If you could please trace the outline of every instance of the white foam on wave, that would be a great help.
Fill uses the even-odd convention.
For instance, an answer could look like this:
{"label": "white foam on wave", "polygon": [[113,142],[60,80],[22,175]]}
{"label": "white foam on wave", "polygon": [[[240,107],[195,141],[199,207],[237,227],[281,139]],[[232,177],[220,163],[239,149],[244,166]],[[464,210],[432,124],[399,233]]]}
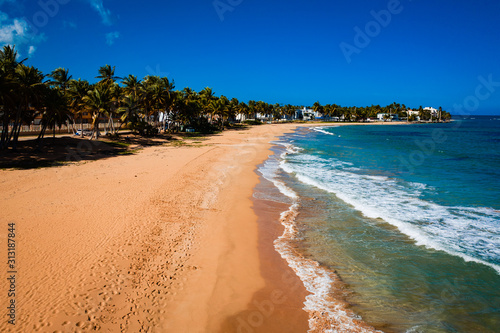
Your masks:
{"label": "white foam on wave", "polygon": [[[274,243],[276,249],[301,280],[309,293],[304,304],[304,309],[309,315],[309,332],[378,332],[366,325],[360,324],[359,317],[346,308],[346,304],[331,297],[332,287],[337,277],[333,272],[321,266],[318,262],[303,257],[295,248],[293,243],[300,239],[296,226],[296,218],[299,212],[300,200],[299,195],[278,178],[278,171],[280,167],[280,160],[275,156],[271,156],[258,170],[264,178],[273,183],[281,193],[291,199],[293,203],[289,206],[288,210],[281,213],[280,220],[285,229],[283,234]],[[284,145],[287,151],[282,153],[279,158],[286,156],[289,151],[297,151],[292,145]]]}
{"label": "white foam on wave", "polygon": [[325,131],[325,129],[329,128],[333,128],[338,126],[332,126],[330,127],[313,127],[312,129],[317,132],[318,132],[328,135],[336,136],[337,135],[331,132]]}
{"label": "white foam on wave", "polygon": [[[278,190],[284,195],[292,199],[297,199],[297,194],[286,186],[283,182],[279,181],[276,177],[276,172],[278,168],[279,164],[275,156],[268,159],[264,163],[258,170],[262,175],[265,179],[273,183]],[[282,153],[280,157],[284,155]]]}
{"label": "white foam on wave", "polygon": [[413,183],[403,185],[395,180],[385,177],[360,174],[351,172],[335,159],[328,160],[311,155],[296,155],[280,163],[280,167],[287,173],[294,173],[298,180],[305,183],[334,194],[340,199],[349,204],[369,218],[380,218],[396,227],[403,233],[415,240],[416,244],[437,250],[443,251],[462,258],[466,261],[471,261],[483,264],[493,268],[500,274],[500,266],[496,263],[500,261],[500,213],[488,208],[460,207],[446,207],[419,198],[422,191],[427,187],[423,184]]}

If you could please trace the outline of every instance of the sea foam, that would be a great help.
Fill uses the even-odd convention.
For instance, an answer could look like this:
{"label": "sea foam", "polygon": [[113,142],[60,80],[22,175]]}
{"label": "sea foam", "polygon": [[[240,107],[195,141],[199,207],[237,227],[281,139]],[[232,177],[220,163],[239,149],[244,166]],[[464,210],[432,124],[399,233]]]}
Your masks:
{"label": "sea foam", "polygon": [[312,130],[328,135],[336,136],[337,135],[331,132],[326,131],[325,129],[329,128],[333,128],[336,126],[331,126],[329,127],[313,127]]}
{"label": "sea foam", "polygon": [[302,182],[334,194],[340,199],[349,204],[369,218],[375,219],[379,218],[393,225],[420,245],[461,257],[466,261],[472,261],[494,268],[500,275],[500,226],[497,222],[500,218],[500,213],[488,208],[462,207],[454,207],[443,206],[420,198],[422,191],[427,187],[423,184],[408,183],[382,176],[375,176],[363,173],[359,170],[350,170],[347,164],[334,158],[327,159],[308,154],[297,154],[288,156],[280,164],[280,168],[290,174],[294,174],[297,179]]}
{"label": "sea foam", "polygon": [[306,298],[304,309],[309,315],[309,332],[378,332],[360,321],[360,318],[347,308],[347,304],[332,297],[333,284],[339,280],[335,273],[322,266],[316,261],[306,258],[296,250],[295,243],[301,239],[296,227],[296,218],[299,212],[300,204],[300,199],[297,193],[287,186],[284,182],[279,179],[278,172],[281,166],[281,161],[289,154],[296,154],[301,150],[290,144],[274,142],[286,148],[279,156],[271,156],[258,170],[265,179],[273,183],[283,195],[291,199],[293,203],[289,206],[288,210],[281,213],[280,220],[285,229],[283,235],[274,241],[275,248],[287,262],[301,280],[309,294]]}

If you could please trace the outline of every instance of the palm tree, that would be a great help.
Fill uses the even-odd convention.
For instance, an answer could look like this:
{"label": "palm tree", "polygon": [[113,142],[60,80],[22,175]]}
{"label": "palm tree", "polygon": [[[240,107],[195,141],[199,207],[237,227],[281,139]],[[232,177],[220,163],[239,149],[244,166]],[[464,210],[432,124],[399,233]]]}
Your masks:
{"label": "palm tree", "polygon": [[217,99],[212,89],[208,87],[207,87],[202,90],[198,93],[199,99],[199,103],[202,110],[202,113],[205,114],[208,112],[210,125],[211,124],[213,123],[213,115],[214,115],[212,111],[211,104],[213,101]]}
{"label": "palm tree", "polygon": [[75,123],[74,119],[78,116],[80,116],[80,125],[81,135],[83,138],[83,113],[86,109],[85,103],[83,99],[87,94],[90,89],[90,85],[88,81],[79,79],[77,80],[71,80],[68,85],[69,87],[67,93],[68,98],[69,102],[69,106],[72,111],[73,115],[73,129],[75,133]]}
{"label": "palm tree", "polygon": [[168,129],[170,132],[178,130],[178,121],[184,116],[180,116],[185,113],[184,109],[186,100],[185,100],[182,92],[178,91],[174,91],[170,93],[171,99],[171,104],[170,111],[168,115]]}
{"label": "palm tree", "polygon": [[343,107],[343,111],[344,121],[351,121],[352,117],[352,112],[350,107]]}
{"label": "palm tree", "polygon": [[320,101],[316,101],[313,105],[313,110],[317,112],[322,110],[323,108],[319,102]]}
{"label": "palm tree", "polygon": [[216,98],[213,91],[212,88],[208,87],[207,87],[200,91],[199,94],[200,96],[205,105],[211,104],[209,103]]}
{"label": "palm tree", "polygon": [[166,92],[162,84],[159,83],[152,86],[151,89],[152,114],[153,116],[155,126],[158,127],[159,123],[160,115],[160,111],[165,110],[170,102],[169,96]]}
{"label": "palm tree", "polygon": [[212,116],[216,115],[220,126],[222,131],[223,128],[224,120],[224,118],[223,120],[225,114],[227,114],[227,100],[228,99],[223,96],[221,98],[212,100],[209,106],[209,109]]}
{"label": "palm tree", "polygon": [[123,79],[122,82],[124,86],[123,88],[123,92],[128,95],[130,96],[132,95],[138,98],[139,97],[142,86],[141,80],[138,80],[136,76],[132,75],[129,75]]}
{"label": "palm tree", "polygon": [[115,81],[111,86],[110,92],[111,98],[110,108],[107,113],[108,117],[108,123],[109,129],[113,134],[117,134],[117,130],[115,128],[113,119],[116,112],[120,106],[121,101],[123,93],[122,87],[120,87]]}
{"label": "palm tree", "polygon": [[256,120],[256,112],[257,114],[256,105],[256,101],[252,100],[249,100],[248,103],[249,111],[249,115],[253,115],[254,120]]}
{"label": "palm tree", "polygon": [[9,46],[11,45],[5,45],[1,51],[0,49],[0,68],[8,75],[13,75],[14,72],[18,65],[23,64],[27,59],[27,58],[20,60],[16,59],[18,58],[18,54],[14,47]]}
{"label": "palm tree", "polygon": [[222,112],[219,113],[221,130],[225,129],[224,128],[224,124],[228,121],[229,118],[233,116],[234,113],[234,109],[229,100],[226,96],[222,95],[219,99],[223,107],[222,108]]}
{"label": "palm tree", "polygon": [[161,77],[160,85],[162,88],[162,98],[160,99],[160,103],[159,108],[162,112],[161,111],[162,123],[162,129],[164,130],[165,128],[167,116],[169,114],[172,112],[172,108],[173,100],[172,96],[175,85],[174,81],[170,82],[167,77]]}
{"label": "palm tree", "polygon": [[13,147],[16,148],[22,122],[22,118],[27,116],[28,113],[34,114],[34,106],[40,105],[43,86],[42,80],[44,79],[44,75],[39,70],[32,66],[27,66],[23,64],[19,64],[16,69],[15,73],[16,87],[15,91],[16,101],[16,108],[14,126],[9,141],[13,140]]}
{"label": "palm tree", "polygon": [[122,102],[120,107],[117,111],[120,116],[121,122],[120,128],[125,123],[129,128],[133,128],[135,123],[139,122],[141,109],[140,108],[140,103],[137,96],[134,94],[130,94],[132,95],[127,95],[123,97]]}
{"label": "palm tree", "polygon": [[297,107],[294,106],[290,104],[286,104],[288,105],[285,105],[285,114],[289,116],[292,120],[294,118]]}
{"label": "palm tree", "polygon": [[242,121],[246,120],[246,118],[250,116],[251,112],[248,106],[245,102],[240,102],[237,108],[237,111],[240,115],[240,121]]}
{"label": "palm tree", "polygon": [[168,92],[170,92],[174,90],[175,88],[175,82],[174,80],[170,81],[167,77],[161,77],[161,83]]}
{"label": "palm tree", "polygon": [[89,90],[86,96],[82,97],[84,102],[87,110],[89,110],[92,114],[92,134],[90,139],[96,138],[97,140],[100,134],[99,129],[99,120],[100,116],[107,113],[110,107],[111,99],[111,94],[110,87],[106,85],[102,85],[98,84],[93,90]]}
{"label": "palm tree", "polygon": [[106,64],[105,66],[101,66],[98,71],[99,75],[95,77],[101,79],[101,83],[111,84],[112,83],[121,78],[115,75],[115,66],[111,67],[110,65]]}
{"label": "palm tree", "polygon": [[[6,149],[9,145],[12,135],[15,131],[9,132],[9,124],[16,119],[20,119],[20,114],[17,118],[20,109],[17,89],[19,82],[18,74],[16,70],[26,59],[18,61],[18,54],[14,47],[6,44],[0,52],[0,104],[1,108],[0,112],[3,130],[0,141],[0,149]],[[16,127],[16,123],[14,123],[14,128]]]}
{"label": "palm tree", "polygon": [[55,131],[56,127],[60,128],[62,124],[66,123],[70,116],[70,112],[68,110],[68,101],[64,93],[59,89],[52,89],[48,87],[45,87],[43,95],[43,100],[44,110],[42,114],[42,129],[38,137],[39,148],[41,147],[41,143],[44,136],[47,128],[53,129],[53,134],[55,138]]}
{"label": "palm tree", "polygon": [[[49,86],[54,87],[61,90],[65,97],[67,97],[67,89],[69,88],[69,84],[72,78],[69,74],[69,70],[59,67],[51,72],[48,76],[52,79],[46,82]],[[73,132],[74,130],[74,117],[68,117],[68,128],[69,126],[69,121],[72,120],[73,126]],[[69,115],[69,109],[65,113]],[[65,104],[68,105],[68,103]]]}
{"label": "palm tree", "polygon": [[158,109],[157,107],[158,101],[161,97],[160,98],[161,92],[161,79],[157,76],[146,76],[143,81],[142,86],[140,99],[145,119],[149,125],[152,116],[156,119],[155,114]]}
{"label": "palm tree", "polygon": [[60,67],[52,71],[52,73],[48,75],[48,76],[53,79],[47,82],[50,86],[51,86],[59,88],[65,91],[67,90],[69,83],[72,77],[73,76],[69,75],[69,70]]}
{"label": "palm tree", "polygon": [[239,109],[239,104],[240,104],[237,98],[233,98],[229,101],[228,106],[228,118],[232,119],[234,122],[234,120]]}
{"label": "palm tree", "polygon": [[419,109],[419,116],[421,120],[426,120],[427,122],[430,118],[431,120],[431,115],[429,111],[422,108],[422,106],[420,106]]}

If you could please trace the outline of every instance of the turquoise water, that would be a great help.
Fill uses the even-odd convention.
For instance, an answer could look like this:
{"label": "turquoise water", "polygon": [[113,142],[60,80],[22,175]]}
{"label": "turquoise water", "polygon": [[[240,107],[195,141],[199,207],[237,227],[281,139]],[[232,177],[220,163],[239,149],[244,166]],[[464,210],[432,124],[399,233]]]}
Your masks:
{"label": "turquoise water", "polygon": [[[500,332],[500,120],[495,117],[476,117],[476,119],[461,119],[445,124],[389,126],[367,125],[302,129],[281,139],[276,149],[276,158],[260,171],[285,187],[283,193],[295,198],[298,213],[294,221],[299,232],[304,254],[336,273],[345,284],[342,294],[352,306],[352,310],[365,321],[385,332]],[[333,297],[338,297],[339,291],[330,286]]]}

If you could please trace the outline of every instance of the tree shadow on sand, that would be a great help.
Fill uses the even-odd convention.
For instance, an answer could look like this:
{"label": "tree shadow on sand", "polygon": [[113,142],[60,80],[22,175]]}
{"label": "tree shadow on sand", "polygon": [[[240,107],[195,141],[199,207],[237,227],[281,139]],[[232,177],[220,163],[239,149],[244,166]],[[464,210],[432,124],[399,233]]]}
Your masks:
{"label": "tree shadow on sand", "polygon": [[[145,137],[131,133],[112,136],[103,136],[98,140],[88,140],[88,138],[84,138],[73,136],[64,136],[60,137],[46,138],[40,147],[36,139],[19,141],[15,150],[11,148],[6,150],[0,151],[0,170],[5,169],[31,169],[61,166],[72,162],[93,161],[120,155],[130,155],[145,147],[154,146],[160,146],[172,143],[175,145],[185,145],[185,140],[196,140],[202,142],[214,136],[218,136],[223,135],[219,132],[211,133],[202,133],[196,132],[193,133],[159,134],[153,137]],[[236,131],[247,129],[247,126],[233,126],[227,130]]]}
{"label": "tree shadow on sand", "polygon": [[71,162],[92,161],[107,158],[114,156],[134,154],[140,149],[147,146],[154,146],[161,145],[173,139],[169,136],[155,138],[144,138],[132,135],[121,137],[116,137],[110,138],[104,137],[100,140],[92,141],[85,138],[73,137],[59,137],[46,139],[40,148],[36,140],[28,140],[19,142],[16,150],[8,149],[4,151],[0,151],[0,169],[31,169],[60,166]]}

